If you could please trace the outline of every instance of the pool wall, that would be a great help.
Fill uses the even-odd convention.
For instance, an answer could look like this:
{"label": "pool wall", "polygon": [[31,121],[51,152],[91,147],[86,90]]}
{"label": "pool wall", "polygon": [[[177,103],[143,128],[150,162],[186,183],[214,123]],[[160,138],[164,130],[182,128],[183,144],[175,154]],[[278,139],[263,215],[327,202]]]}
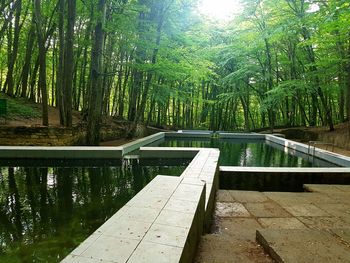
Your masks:
{"label": "pool wall", "polygon": [[123,147],[87,147],[73,146],[69,147],[49,146],[0,146],[0,158],[30,159],[36,158],[47,159],[101,159],[122,158],[123,154]]}
{"label": "pool wall", "polygon": [[308,145],[301,143],[296,142],[286,139],[271,135],[265,135],[266,140],[283,146],[286,148],[284,149],[289,149],[301,152],[306,154],[313,153],[315,158],[316,157],[341,166],[346,167],[350,167],[350,158],[342,155],[331,152],[318,148],[311,147],[310,150],[308,146]]}

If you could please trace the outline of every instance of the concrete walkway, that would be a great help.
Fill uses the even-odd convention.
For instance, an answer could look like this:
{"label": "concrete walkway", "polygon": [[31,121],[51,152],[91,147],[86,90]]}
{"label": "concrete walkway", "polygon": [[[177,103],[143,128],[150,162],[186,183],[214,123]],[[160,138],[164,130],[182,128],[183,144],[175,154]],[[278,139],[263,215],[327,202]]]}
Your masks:
{"label": "concrete walkway", "polygon": [[350,186],[338,185],[305,185],[305,189],[310,192],[299,193],[277,192],[258,192],[218,190],[217,197],[214,225],[211,233],[202,237],[195,262],[274,262],[350,262]]}

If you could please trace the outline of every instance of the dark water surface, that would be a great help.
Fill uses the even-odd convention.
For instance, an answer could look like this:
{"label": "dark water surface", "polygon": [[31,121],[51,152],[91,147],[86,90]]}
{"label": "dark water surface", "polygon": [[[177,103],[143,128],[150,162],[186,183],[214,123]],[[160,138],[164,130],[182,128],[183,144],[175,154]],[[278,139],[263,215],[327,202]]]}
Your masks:
{"label": "dark water surface", "polygon": [[147,146],[174,147],[197,147],[216,148],[220,149],[220,154],[219,165],[224,166],[272,167],[333,167],[337,165],[315,158],[313,158],[303,153],[290,151],[286,152],[283,147],[277,144],[257,139],[225,139],[185,138],[164,138],[166,139],[159,140]]}
{"label": "dark water surface", "polygon": [[190,160],[157,160],[143,161],[133,160],[123,163],[119,160],[109,161],[97,161],[93,160],[83,161],[76,160],[70,161],[40,161],[0,160],[0,262],[59,262],[71,251],[128,201],[158,174],[179,176],[188,164]]}

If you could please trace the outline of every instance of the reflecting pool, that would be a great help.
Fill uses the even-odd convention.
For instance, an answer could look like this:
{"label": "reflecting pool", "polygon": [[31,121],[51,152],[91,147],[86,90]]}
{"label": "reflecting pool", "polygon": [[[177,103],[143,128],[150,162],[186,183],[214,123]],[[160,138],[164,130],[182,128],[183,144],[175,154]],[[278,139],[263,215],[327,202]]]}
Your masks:
{"label": "reflecting pool", "polygon": [[172,147],[195,147],[218,148],[220,151],[219,165],[224,166],[251,166],[258,167],[333,167],[337,165],[327,162],[317,158],[313,158],[305,154],[291,150],[287,151],[280,145],[260,139],[220,139],[214,138],[210,139],[200,138],[165,138],[148,145],[149,146]]}
{"label": "reflecting pool", "polygon": [[42,161],[0,160],[0,262],[59,262],[71,251],[118,210],[158,174],[179,176],[191,160],[130,160],[123,162],[119,160],[98,161],[94,160],[87,160],[59,161],[51,160]]}

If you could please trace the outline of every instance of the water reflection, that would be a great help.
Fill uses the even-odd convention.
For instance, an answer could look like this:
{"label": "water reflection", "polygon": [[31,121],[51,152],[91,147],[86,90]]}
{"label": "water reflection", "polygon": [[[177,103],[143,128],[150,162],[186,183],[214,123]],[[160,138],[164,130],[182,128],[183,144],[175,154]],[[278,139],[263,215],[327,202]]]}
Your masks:
{"label": "water reflection", "polygon": [[222,139],[188,138],[168,138],[159,140],[147,146],[176,147],[195,147],[220,148],[220,154],[219,165],[224,166],[244,166],[267,167],[333,167],[337,165],[316,158],[314,159],[308,157],[308,155],[295,151],[285,151],[285,148],[280,145],[271,142],[267,143],[261,139]]}
{"label": "water reflection", "polygon": [[[24,161],[2,160],[0,164],[0,262],[58,262],[121,207],[158,174],[180,175],[189,162],[182,160],[172,166],[150,165],[146,163],[141,165],[132,160],[127,166],[122,166],[118,163],[95,163],[91,161],[80,163],[76,161],[72,162],[50,163],[50,167],[38,166],[31,161]],[[15,161],[23,166],[14,166]]]}

